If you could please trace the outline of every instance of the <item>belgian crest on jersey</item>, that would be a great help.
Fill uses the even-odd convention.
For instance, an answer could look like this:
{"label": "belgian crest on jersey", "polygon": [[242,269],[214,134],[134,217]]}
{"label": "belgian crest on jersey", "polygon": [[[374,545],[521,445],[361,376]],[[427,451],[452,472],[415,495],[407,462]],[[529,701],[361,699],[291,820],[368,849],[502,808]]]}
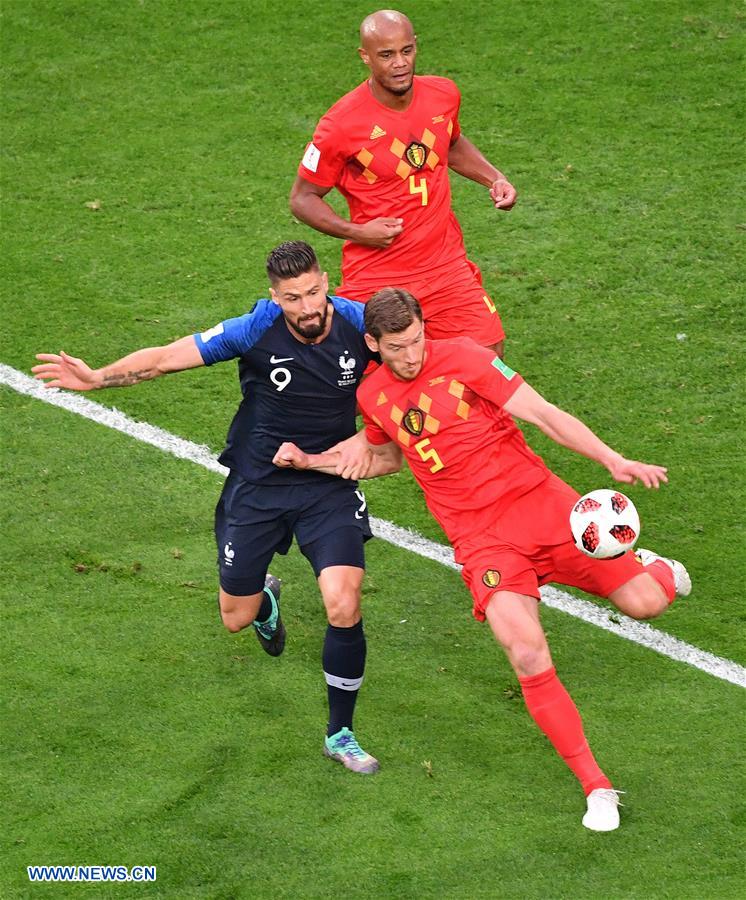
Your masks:
{"label": "belgian crest on jersey", "polygon": [[410,165],[419,170],[424,165],[427,153],[427,149],[425,145],[413,140],[405,150],[405,156]]}
{"label": "belgian crest on jersey", "polygon": [[403,418],[402,422],[406,430],[414,436],[419,436],[422,432],[424,425],[424,416],[422,410],[416,407],[408,409]]}

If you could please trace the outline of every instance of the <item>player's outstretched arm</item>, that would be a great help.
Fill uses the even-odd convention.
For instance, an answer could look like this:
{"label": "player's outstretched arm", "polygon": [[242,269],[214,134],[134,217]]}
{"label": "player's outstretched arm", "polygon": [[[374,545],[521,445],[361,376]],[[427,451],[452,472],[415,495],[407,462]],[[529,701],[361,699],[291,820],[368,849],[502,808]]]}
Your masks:
{"label": "player's outstretched arm", "polygon": [[[353,469],[343,463],[343,450],[337,449],[352,441],[352,438],[318,454],[308,454],[291,442],[286,442],[281,445],[273,459],[273,464],[279,467],[290,467],[302,470],[311,469],[325,473],[353,479],[378,477],[398,471],[402,464],[402,454],[397,445],[392,442],[381,446],[369,445],[369,451],[366,458],[367,466]],[[359,441],[359,436],[365,433],[361,431],[353,437],[355,441]],[[354,471],[359,474],[346,474]]]}
{"label": "player's outstretched arm", "polygon": [[372,454],[372,458],[370,466],[365,477],[370,478],[379,477],[398,472],[402,468],[403,460],[403,455],[399,446],[395,442],[391,442],[381,445],[369,444]]}
{"label": "player's outstretched arm", "polygon": [[351,437],[329,448],[327,453],[338,453],[335,470],[335,474],[347,479],[358,479],[366,477],[371,461],[371,450],[365,435],[366,430],[362,429]]}
{"label": "player's outstretched arm", "polygon": [[504,405],[504,409],[510,414],[537,426],[555,442],[598,462],[606,468],[615,480],[629,484],[639,481],[650,489],[668,481],[666,468],[627,459],[607,445],[581,421],[545,400],[537,391],[524,382]]}
{"label": "player's outstretched arm", "polygon": [[279,467],[292,467],[298,469],[312,469],[339,476],[346,479],[355,480],[366,477],[371,461],[372,456],[363,430],[351,437],[338,443],[319,454],[307,454],[291,442],[286,442],[281,445],[273,459],[273,463]]}
{"label": "player's outstretched arm", "polygon": [[394,442],[378,445],[370,443],[367,437],[367,432],[364,427],[352,437],[330,448],[327,453],[336,453],[335,474],[345,478],[360,479],[367,479],[384,476],[400,471],[403,461],[403,455],[399,447]]}
{"label": "player's outstretched arm", "polygon": [[474,144],[462,134],[449,148],[448,166],[459,174],[489,188],[491,197],[497,209],[510,210],[514,205],[517,198],[517,191],[504,175],[486,159]]}
{"label": "player's outstretched arm", "polygon": [[332,451],[328,450],[318,454],[310,454],[305,452],[292,442],[284,442],[279,447],[272,461],[275,466],[282,468],[292,468],[300,470],[306,470],[311,469],[333,475],[337,474],[337,467],[340,455],[339,451]]}
{"label": "player's outstretched arm", "polygon": [[356,224],[340,217],[324,199],[332,188],[317,185],[297,175],[290,194],[290,208],[293,215],[298,219],[316,230],[334,237],[381,249],[386,249],[403,229],[403,219],[390,217],[380,217],[363,224]]}
{"label": "player's outstretched arm", "polygon": [[40,364],[33,367],[32,371],[36,379],[44,381],[47,388],[63,388],[71,390],[84,391],[112,387],[128,386],[166,374],[205,365],[193,336],[189,335],[163,347],[144,348],[134,352],[117,361],[98,369],[92,369],[81,359],[73,357],[62,351],[58,354],[36,354]]}

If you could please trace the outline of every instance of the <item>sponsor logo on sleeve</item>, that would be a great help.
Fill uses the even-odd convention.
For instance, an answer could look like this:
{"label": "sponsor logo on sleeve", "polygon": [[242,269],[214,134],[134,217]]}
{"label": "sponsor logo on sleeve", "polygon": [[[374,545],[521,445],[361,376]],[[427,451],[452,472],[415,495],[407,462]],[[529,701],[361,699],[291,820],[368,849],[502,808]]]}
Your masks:
{"label": "sponsor logo on sleeve", "polygon": [[312,143],[310,143],[307,148],[303,157],[302,162],[303,166],[310,171],[315,173],[317,170],[320,157],[320,150]]}

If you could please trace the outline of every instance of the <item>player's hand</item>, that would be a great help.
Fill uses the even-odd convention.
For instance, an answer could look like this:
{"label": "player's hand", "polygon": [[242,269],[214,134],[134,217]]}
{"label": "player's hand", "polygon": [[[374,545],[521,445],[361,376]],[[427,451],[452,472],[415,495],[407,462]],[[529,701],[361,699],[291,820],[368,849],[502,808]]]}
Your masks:
{"label": "player's hand", "polygon": [[273,464],[279,467],[302,469],[308,469],[308,455],[292,442],[284,442],[279,448],[272,460]]}
{"label": "player's hand", "polygon": [[620,458],[609,464],[608,468],[610,473],[615,480],[628,484],[634,484],[639,481],[648,488],[658,488],[660,484],[668,482],[667,471],[665,467]]}
{"label": "player's hand", "polygon": [[354,239],[355,243],[382,249],[388,248],[394,240],[403,230],[403,219],[399,218],[379,217],[359,226],[358,231]]}
{"label": "player's hand", "polygon": [[489,192],[496,209],[510,210],[515,204],[517,197],[516,189],[506,179],[497,179],[491,186]]}
{"label": "player's hand", "polygon": [[372,462],[372,453],[366,444],[362,443],[356,435],[329,448],[328,453],[337,452],[339,455],[335,471],[342,478],[354,480],[365,478]]}
{"label": "player's hand", "polygon": [[72,390],[83,391],[91,390],[99,386],[95,373],[83,360],[69,356],[63,350],[58,354],[37,354],[36,358],[43,363],[31,368],[35,379],[45,381],[45,388],[64,388]]}

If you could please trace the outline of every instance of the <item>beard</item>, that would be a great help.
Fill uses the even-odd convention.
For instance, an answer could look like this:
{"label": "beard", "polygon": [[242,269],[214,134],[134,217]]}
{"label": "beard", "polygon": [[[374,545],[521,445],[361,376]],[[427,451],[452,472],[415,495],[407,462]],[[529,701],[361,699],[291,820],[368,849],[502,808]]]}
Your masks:
{"label": "beard", "polygon": [[406,85],[396,82],[386,85],[386,89],[391,93],[398,96],[406,94],[412,89],[413,83],[413,78],[412,76]]}
{"label": "beard", "polygon": [[325,307],[323,313],[319,314],[318,319],[315,315],[305,320],[301,320],[296,323],[288,320],[288,323],[293,330],[302,337],[308,340],[313,340],[321,336],[324,332],[326,327],[328,314],[328,308]]}

